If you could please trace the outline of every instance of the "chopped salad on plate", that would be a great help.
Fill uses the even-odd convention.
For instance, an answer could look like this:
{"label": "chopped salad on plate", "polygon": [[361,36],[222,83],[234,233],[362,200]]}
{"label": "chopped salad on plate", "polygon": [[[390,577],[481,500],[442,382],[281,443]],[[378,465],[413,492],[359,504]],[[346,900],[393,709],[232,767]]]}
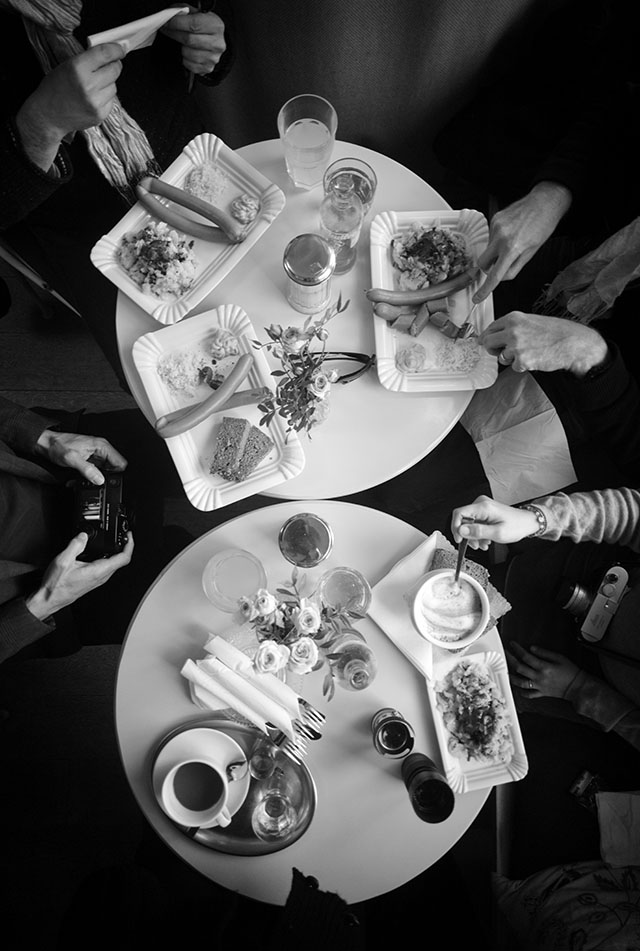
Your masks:
{"label": "chopped salad on plate", "polygon": [[449,228],[415,222],[409,230],[398,236],[394,237],[391,243],[391,256],[394,267],[399,271],[398,283],[400,290],[416,290],[448,280],[467,270],[473,262],[465,237],[461,234]]}

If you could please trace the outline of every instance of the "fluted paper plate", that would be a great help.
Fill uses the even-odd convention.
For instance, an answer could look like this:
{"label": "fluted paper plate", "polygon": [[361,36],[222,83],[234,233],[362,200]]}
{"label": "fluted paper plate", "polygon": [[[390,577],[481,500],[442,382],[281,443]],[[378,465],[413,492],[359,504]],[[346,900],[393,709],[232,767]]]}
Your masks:
{"label": "fluted paper plate", "polygon": [[[459,341],[455,343],[429,324],[417,337],[394,329],[382,318],[374,315],[374,326],[377,372],[381,384],[393,392],[437,392],[481,389],[490,386],[497,377],[497,361],[481,347],[478,361],[468,369],[463,366],[448,368],[435,360],[435,356],[440,348],[450,349],[451,355],[457,357],[476,344],[471,341]],[[398,269],[393,266],[391,255],[391,243],[393,238],[409,231],[413,223],[450,229],[464,235],[470,253],[475,263],[487,244],[489,231],[486,217],[474,209],[448,211],[384,212],[373,218],[370,229],[370,251],[372,287],[397,290]],[[483,277],[479,281],[449,297],[449,315],[451,320],[459,325],[465,321],[472,308],[471,298]],[[425,368],[416,372],[407,372],[397,367],[396,359],[399,352],[415,343],[422,345],[427,353]],[[481,331],[493,321],[493,302],[491,296],[475,308],[472,319]]]}
{"label": "fluted paper plate", "polygon": [[[285,197],[283,192],[215,135],[205,132],[193,139],[161,177],[162,181],[182,189],[188,173],[205,162],[213,163],[226,177],[227,183],[218,204],[226,210],[235,197],[245,193],[260,201],[260,210],[255,220],[250,224],[246,239],[238,245],[227,242],[216,243],[184,235],[185,239],[192,240],[197,263],[196,278],[189,290],[177,299],[163,300],[142,290],[129,276],[116,257],[122,238],[126,233],[138,231],[154,218],[138,203],[105,235],[96,243],[91,252],[91,261],[106,277],[143,309],[162,324],[170,325],[179,321],[189,313],[220,283],[261,237],[284,207]],[[198,216],[180,207],[181,214],[200,220]]]}
{"label": "fluted paper plate", "polygon": [[[432,678],[427,679],[427,690],[446,778],[454,792],[462,793],[522,779],[528,773],[528,762],[509,680],[507,666],[504,656],[497,651],[467,653],[463,656],[454,656],[438,650],[434,651]],[[477,759],[468,759],[453,755],[449,749],[451,734],[443,721],[442,713],[437,704],[436,687],[453,668],[469,661],[479,664],[484,672],[491,678],[505,701],[510,723],[509,728],[514,749],[511,755],[505,762],[489,762]]]}
{"label": "fluted paper plate", "polygon": [[[287,437],[284,420],[277,413],[266,431],[274,443],[274,447],[253,472],[242,482],[229,482],[209,472],[217,432],[224,415],[247,418],[251,424],[258,425],[262,414],[255,403],[215,414],[183,434],[169,438],[166,442],[190,502],[198,510],[211,511],[263,491],[298,475],[304,467],[305,459],[300,440],[294,432]],[[241,353],[251,353],[254,359],[253,366],[241,389],[273,388],[273,381],[264,353],[251,345],[257,334],[246,312],[239,305],[228,304],[137,338],[132,351],[133,360],[156,418],[205,399],[212,391],[203,383],[191,398],[172,391],[158,375],[158,362],[168,354],[198,348],[216,326],[226,329],[237,335]]]}

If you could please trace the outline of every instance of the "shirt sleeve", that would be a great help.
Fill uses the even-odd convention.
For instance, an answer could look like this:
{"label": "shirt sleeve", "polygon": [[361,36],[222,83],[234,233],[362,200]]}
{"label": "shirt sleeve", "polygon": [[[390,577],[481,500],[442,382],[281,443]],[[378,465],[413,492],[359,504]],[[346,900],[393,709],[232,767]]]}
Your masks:
{"label": "shirt sleeve", "polygon": [[13,117],[8,117],[0,125],[0,230],[6,229],[27,217],[31,211],[41,205],[59,189],[72,179],[73,172],[71,162],[66,148],[61,146],[52,170],[46,172],[30,160],[23,148],[17,128]]}
{"label": "shirt sleeve", "polygon": [[571,703],[577,713],[594,721],[606,732],[616,732],[627,740],[636,748],[640,750],[640,711],[633,702],[600,679],[580,670],[565,692],[565,699]]}
{"label": "shirt sleeve", "polygon": [[44,430],[58,425],[59,420],[53,416],[42,416],[24,407],[14,403],[0,396],[0,439],[13,449],[16,453],[31,456],[35,455],[37,441]]}
{"label": "shirt sleeve", "polygon": [[535,504],[542,509],[547,520],[547,529],[541,537],[554,542],[564,536],[576,543],[589,542],[624,545],[640,553],[640,491],[636,489],[620,488],[566,494],[561,492],[535,500]]}
{"label": "shirt sleeve", "polygon": [[23,648],[55,630],[56,625],[53,617],[42,622],[29,611],[23,598],[17,598],[0,606],[0,663]]}

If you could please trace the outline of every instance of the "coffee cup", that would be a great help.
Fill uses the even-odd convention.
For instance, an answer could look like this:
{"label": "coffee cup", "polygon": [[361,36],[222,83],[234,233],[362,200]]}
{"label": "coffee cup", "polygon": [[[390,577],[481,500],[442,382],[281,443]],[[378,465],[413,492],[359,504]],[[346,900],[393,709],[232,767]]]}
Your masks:
{"label": "coffee cup", "polygon": [[454,569],[437,569],[427,573],[415,595],[413,605],[413,620],[418,631],[426,640],[443,649],[455,652],[462,650],[479,638],[486,630],[490,617],[490,609],[488,597],[482,585],[471,575],[461,572],[456,582]]}
{"label": "coffee cup", "polygon": [[232,817],[228,808],[229,792],[229,784],[239,777],[232,766],[225,766],[208,757],[202,756],[184,759],[174,764],[168,771],[162,783],[160,799],[162,807],[168,816],[179,824],[188,827],[211,828],[215,826],[225,827],[230,824]]}

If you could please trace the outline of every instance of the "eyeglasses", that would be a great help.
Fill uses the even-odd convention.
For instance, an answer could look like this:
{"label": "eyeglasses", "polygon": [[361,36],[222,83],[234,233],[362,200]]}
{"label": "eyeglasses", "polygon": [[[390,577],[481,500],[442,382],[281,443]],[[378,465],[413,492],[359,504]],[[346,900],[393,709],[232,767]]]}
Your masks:
{"label": "eyeglasses", "polygon": [[359,368],[351,372],[340,375],[336,381],[345,384],[354,380],[361,376],[375,364],[375,355],[367,355],[362,353],[352,352],[327,352],[325,355],[325,360],[337,361],[348,360],[362,364]]}

